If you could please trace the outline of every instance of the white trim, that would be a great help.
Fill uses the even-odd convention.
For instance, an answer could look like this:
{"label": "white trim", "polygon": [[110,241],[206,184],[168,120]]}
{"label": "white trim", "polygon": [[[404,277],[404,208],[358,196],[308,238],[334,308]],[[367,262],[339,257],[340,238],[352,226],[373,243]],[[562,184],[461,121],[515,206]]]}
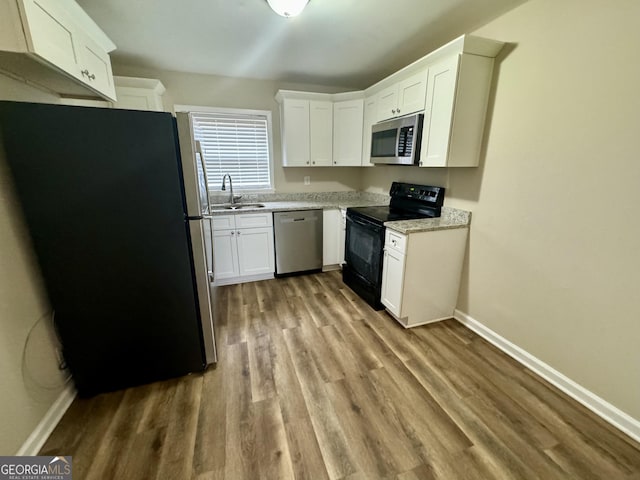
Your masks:
{"label": "white trim", "polygon": [[255,190],[253,189],[236,189],[236,191],[249,194],[254,193],[272,193],[276,191],[275,188],[274,166],[275,162],[274,155],[273,129],[272,110],[261,110],[241,108],[231,108],[204,106],[190,105],[174,104],[174,113],[183,112],[189,113],[194,112],[222,113],[231,114],[265,116],[267,124],[267,132],[269,148],[269,164],[270,184],[269,188]]}
{"label": "white trim", "polygon": [[209,106],[187,105],[175,104],[174,109],[175,113],[181,112],[190,113],[194,112],[213,113],[241,114],[248,115],[253,115],[264,116],[269,115],[273,112],[270,110],[262,110],[239,108],[235,108],[213,107]]}
{"label": "white trim", "polygon": [[36,456],[63,416],[72,403],[76,395],[76,391],[72,384],[68,384],[62,391],[59,396],[51,406],[34,430],[16,453],[17,456]]}
{"label": "white trim", "polygon": [[220,286],[245,283],[273,279],[275,274],[269,273],[267,274],[263,274],[251,275],[239,277],[234,277],[221,279],[217,279],[214,283],[215,286]]}
{"label": "white trim", "polygon": [[505,353],[549,382],[624,433],[640,443],[640,421],[632,417],[556,370],[544,362],[493,331],[467,314],[456,309],[453,317],[462,324],[472,330]]}

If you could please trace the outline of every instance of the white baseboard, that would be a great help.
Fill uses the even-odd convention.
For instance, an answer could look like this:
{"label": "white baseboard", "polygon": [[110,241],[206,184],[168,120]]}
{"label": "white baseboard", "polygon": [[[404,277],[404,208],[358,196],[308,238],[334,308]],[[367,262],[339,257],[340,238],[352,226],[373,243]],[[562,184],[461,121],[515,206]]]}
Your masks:
{"label": "white baseboard", "polygon": [[469,328],[498,348],[549,382],[624,433],[640,443],[640,421],[632,417],[572,380],[542,361],[498,334],[463,312],[455,310],[454,317],[457,321]]}
{"label": "white baseboard", "polygon": [[270,273],[268,274],[248,275],[248,276],[228,278],[222,279],[216,279],[214,286],[221,286],[259,281],[273,279],[275,274]]}
{"label": "white baseboard", "polygon": [[46,413],[42,419],[15,455],[22,456],[36,456],[63,416],[73,401],[76,395],[76,391],[72,384],[68,384]]}

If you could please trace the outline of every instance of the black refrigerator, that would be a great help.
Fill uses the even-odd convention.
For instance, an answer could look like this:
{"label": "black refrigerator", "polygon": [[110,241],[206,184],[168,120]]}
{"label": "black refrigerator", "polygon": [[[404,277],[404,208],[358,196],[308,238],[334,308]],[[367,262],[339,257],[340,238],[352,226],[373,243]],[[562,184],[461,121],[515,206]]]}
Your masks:
{"label": "black refrigerator", "polygon": [[64,357],[80,396],[88,396],[200,371],[217,360],[215,348],[212,243],[206,181],[187,118],[179,128],[172,114],[164,113],[11,102],[0,102],[0,168],[8,168],[32,243],[54,312],[54,322],[62,345]]}

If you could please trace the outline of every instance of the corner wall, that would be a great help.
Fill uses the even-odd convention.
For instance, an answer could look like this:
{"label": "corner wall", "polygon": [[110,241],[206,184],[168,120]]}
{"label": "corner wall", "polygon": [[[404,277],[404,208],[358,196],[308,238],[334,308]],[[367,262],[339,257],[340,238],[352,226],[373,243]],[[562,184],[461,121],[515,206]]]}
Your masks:
{"label": "corner wall", "polygon": [[[640,3],[633,0],[531,0],[473,33],[509,43],[497,65],[485,140],[485,152],[480,168],[449,169],[447,205],[473,211],[469,248],[457,307],[462,311],[636,419],[640,419],[640,225],[637,208],[640,203],[640,65],[638,61]],[[363,186],[368,190],[384,189],[391,179],[372,172],[365,175]],[[430,172],[418,173],[415,178],[431,179]]]}
{"label": "corner wall", "polygon": [[[14,455],[36,427],[61,393],[63,378],[57,367],[55,352],[56,339],[49,322],[50,308],[28,235],[22,221],[22,216],[12,191],[6,166],[0,155],[0,392],[0,407],[2,428],[0,428],[0,455]],[[0,99],[37,102],[58,103],[58,98],[41,92],[22,83],[0,74]]]}

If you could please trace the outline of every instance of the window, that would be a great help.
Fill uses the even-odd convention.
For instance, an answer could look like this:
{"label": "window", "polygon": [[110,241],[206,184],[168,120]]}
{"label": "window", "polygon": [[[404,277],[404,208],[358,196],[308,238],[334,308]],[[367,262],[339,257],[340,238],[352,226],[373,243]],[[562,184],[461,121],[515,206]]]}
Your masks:
{"label": "window", "polygon": [[196,106],[190,108],[193,121],[194,137],[202,146],[210,191],[219,190],[222,184],[222,179],[225,174],[231,174],[234,190],[267,190],[273,189],[271,161],[271,111],[263,111],[202,108],[199,112]]}

